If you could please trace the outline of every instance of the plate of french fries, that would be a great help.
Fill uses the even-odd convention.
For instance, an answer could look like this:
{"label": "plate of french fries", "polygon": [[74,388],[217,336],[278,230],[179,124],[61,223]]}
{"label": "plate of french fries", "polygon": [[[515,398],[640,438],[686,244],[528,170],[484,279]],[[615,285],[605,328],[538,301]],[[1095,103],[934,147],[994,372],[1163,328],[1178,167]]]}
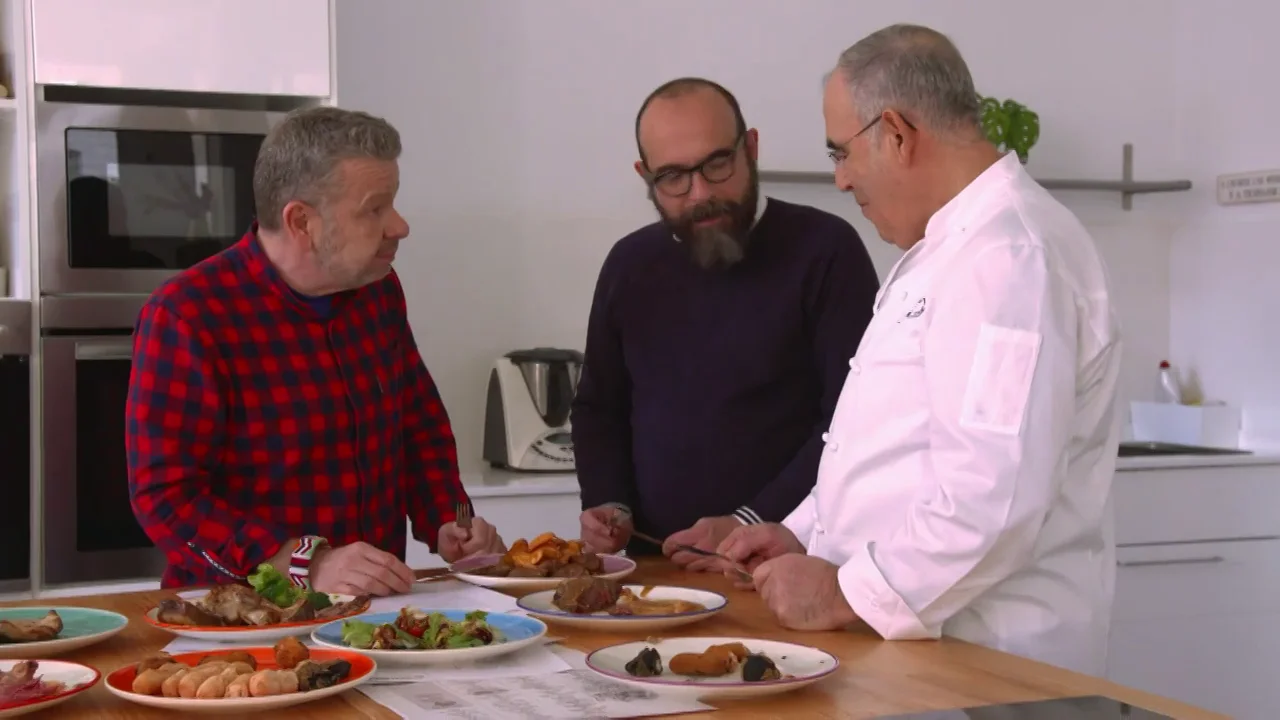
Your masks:
{"label": "plate of french fries", "polygon": [[480,586],[497,589],[546,590],[555,588],[566,578],[596,576],[619,580],[632,573],[636,567],[635,562],[625,557],[592,553],[578,540],[561,539],[553,533],[544,533],[532,539],[521,538],[515,541],[506,553],[473,556],[459,561],[450,566],[450,574],[458,579]]}

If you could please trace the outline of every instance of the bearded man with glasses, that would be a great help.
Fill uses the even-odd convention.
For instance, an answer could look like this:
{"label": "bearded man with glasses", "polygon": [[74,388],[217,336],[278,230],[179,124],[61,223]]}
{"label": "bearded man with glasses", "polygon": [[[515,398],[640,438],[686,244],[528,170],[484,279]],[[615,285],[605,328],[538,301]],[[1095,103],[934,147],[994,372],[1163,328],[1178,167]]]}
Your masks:
{"label": "bearded man with glasses", "polygon": [[[757,164],[759,132],[748,128],[735,97],[718,84],[701,78],[680,78],[657,88],[642,104],[634,126],[640,158],[635,166],[661,219],[619,240],[603,263],[589,319],[584,366],[571,416],[582,505],[581,537],[597,552],[662,553],[694,570],[719,569],[715,562],[680,548],[714,549],[732,530],[745,524],[780,521],[806,497],[813,485],[827,427],[852,356],[868,323],[879,282],[865,245],[848,221],[817,209],[760,196]],[[631,533],[665,540],[662,548]]]}

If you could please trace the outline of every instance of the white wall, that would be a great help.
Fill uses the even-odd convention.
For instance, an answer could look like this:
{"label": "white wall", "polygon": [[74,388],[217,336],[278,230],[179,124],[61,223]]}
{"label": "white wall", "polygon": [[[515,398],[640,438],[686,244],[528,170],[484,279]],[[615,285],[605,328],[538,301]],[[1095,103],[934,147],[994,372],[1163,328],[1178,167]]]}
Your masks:
{"label": "white wall", "polygon": [[[663,81],[681,75],[704,75],[722,82],[738,96],[749,124],[760,128],[764,169],[827,169],[820,103],[821,80],[841,50],[872,30],[894,22],[921,22],[950,33],[967,57],[982,92],[1024,101],[1040,113],[1044,132],[1028,167],[1040,177],[1118,178],[1122,142],[1135,142],[1138,176],[1157,180],[1181,176],[1174,125],[1174,17],[1166,0],[1087,0],[1070,4],[1028,3],[1015,0],[909,0],[894,3],[752,0],[647,0],[642,3],[602,3],[597,0],[472,0],[462,3],[367,0],[338,4],[338,73],[343,105],[384,115],[401,129],[406,143],[399,206],[414,229],[396,264],[405,281],[413,326],[454,421],[464,470],[479,466],[483,395],[489,364],[505,350],[538,344],[581,348],[590,296],[600,263],[613,241],[654,217],[634,171],[633,114],[646,93]],[[1138,198],[1134,212],[1120,212],[1118,195],[1065,192],[1061,197],[1091,226],[1112,273],[1127,340],[1124,384],[1128,396],[1148,397],[1154,390],[1153,367],[1168,351],[1169,216],[1182,200],[1176,195]],[[828,187],[765,186],[766,193],[841,213],[861,231],[883,273],[896,258],[848,199]]]}
{"label": "white wall", "polygon": [[1280,6],[1260,0],[1232,3],[1232,14],[1211,3],[1181,3],[1177,17],[1176,40],[1185,50],[1177,55],[1176,127],[1180,153],[1199,186],[1186,199],[1187,219],[1174,238],[1171,264],[1172,358],[1198,377],[1206,395],[1235,404],[1280,407],[1280,203],[1222,207],[1216,204],[1215,176],[1222,174],[1280,168],[1280,87],[1269,74],[1274,65],[1274,42],[1263,33],[1280,26]]}

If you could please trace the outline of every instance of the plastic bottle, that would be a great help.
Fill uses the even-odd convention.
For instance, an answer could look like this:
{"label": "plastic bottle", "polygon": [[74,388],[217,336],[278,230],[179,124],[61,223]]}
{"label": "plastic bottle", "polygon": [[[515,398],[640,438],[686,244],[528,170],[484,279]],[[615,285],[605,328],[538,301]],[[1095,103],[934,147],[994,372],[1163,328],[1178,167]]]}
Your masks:
{"label": "plastic bottle", "polygon": [[1159,366],[1159,398],[1161,402],[1179,404],[1183,403],[1183,393],[1177,370],[1167,361],[1162,361]]}

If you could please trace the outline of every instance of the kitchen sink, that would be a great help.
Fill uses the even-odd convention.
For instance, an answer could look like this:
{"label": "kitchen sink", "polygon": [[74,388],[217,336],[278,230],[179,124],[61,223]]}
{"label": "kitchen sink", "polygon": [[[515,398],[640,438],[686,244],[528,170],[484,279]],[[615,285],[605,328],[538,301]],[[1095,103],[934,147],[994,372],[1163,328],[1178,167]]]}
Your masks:
{"label": "kitchen sink", "polygon": [[1253,454],[1248,450],[1230,448],[1208,447],[1159,442],[1143,442],[1132,441],[1119,443],[1118,457],[1137,457],[1191,455],[1200,456],[1235,455],[1242,455]]}

